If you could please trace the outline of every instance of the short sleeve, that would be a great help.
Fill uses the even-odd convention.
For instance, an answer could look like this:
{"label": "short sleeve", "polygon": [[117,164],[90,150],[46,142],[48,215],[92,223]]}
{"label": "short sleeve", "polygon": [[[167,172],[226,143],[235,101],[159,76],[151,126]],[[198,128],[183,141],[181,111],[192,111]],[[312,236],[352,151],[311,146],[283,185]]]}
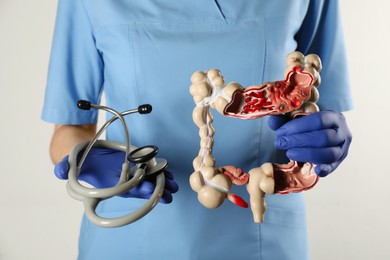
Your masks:
{"label": "short sleeve", "polygon": [[322,61],[323,67],[321,74],[321,84],[319,88],[320,98],[318,104],[322,110],[326,110],[345,111],[351,109],[353,104],[352,99],[346,51],[341,21],[339,4],[337,0],[311,0],[308,9],[306,16],[300,29],[296,35],[296,39],[298,44],[298,50],[305,54],[314,53],[320,56]]}
{"label": "short sleeve", "polygon": [[52,43],[45,97],[42,113],[42,119],[48,122],[59,124],[87,124],[96,123],[97,119],[97,111],[85,111],[77,109],[77,100],[84,99],[96,103],[100,102],[101,93],[103,82],[103,64],[101,56],[96,47],[93,28],[87,13],[81,0],[59,0],[58,5],[54,34]]}

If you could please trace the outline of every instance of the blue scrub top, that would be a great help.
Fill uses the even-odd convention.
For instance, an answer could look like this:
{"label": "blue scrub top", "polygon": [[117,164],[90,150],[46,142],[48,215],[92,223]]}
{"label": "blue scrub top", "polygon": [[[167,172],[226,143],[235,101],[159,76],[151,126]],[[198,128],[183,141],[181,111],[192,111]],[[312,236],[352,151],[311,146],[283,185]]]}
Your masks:
{"label": "blue scrub top", "polygon": [[[58,10],[42,119],[57,124],[85,124],[96,123],[97,111],[79,111],[76,106],[77,100],[84,99],[99,103],[104,88],[107,105],[121,111],[146,103],[152,104],[153,112],[148,115],[132,115],[127,117],[133,146],[156,144],[160,149],[159,156],[167,159],[180,188],[172,204],[158,206],[147,216],[135,223],[124,227],[110,229],[98,227],[83,219],[79,243],[79,259],[278,259],[308,259],[305,209],[302,194],[267,196],[268,209],[263,224],[254,224],[250,209],[242,209],[227,201],[218,209],[206,209],[198,202],[196,193],[191,190],[188,180],[193,171],[192,162],[199,150],[198,130],[191,117],[194,103],[189,93],[190,77],[196,70],[220,69],[227,82],[236,81],[245,86],[260,84],[264,82],[283,79],[286,55],[296,49],[306,54],[315,53],[321,57],[323,65],[319,104],[321,108],[342,111],[350,108],[351,101],[342,31],[340,25],[339,8],[336,0],[296,0],[292,1],[278,0],[215,0],[167,0],[163,1],[151,0],[136,1],[122,0],[59,0]],[[233,165],[247,171],[266,162],[282,162],[285,158],[273,148],[273,132],[268,128],[266,119],[244,120],[229,118],[214,113],[214,125],[216,129],[214,155],[218,166]],[[113,198],[100,204],[98,213],[108,218],[126,214],[138,208],[145,201],[138,199]],[[107,139],[123,142],[122,129],[118,122],[107,133]],[[233,191],[249,201],[245,187],[235,187]]]}

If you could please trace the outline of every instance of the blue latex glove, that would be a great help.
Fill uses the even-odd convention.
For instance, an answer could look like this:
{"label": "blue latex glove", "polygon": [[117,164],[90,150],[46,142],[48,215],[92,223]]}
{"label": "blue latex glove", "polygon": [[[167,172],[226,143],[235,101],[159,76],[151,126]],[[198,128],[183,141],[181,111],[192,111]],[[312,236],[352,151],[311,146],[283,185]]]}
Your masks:
{"label": "blue latex glove", "polygon": [[284,116],[271,116],[268,121],[270,128],[276,132],[275,148],[287,150],[286,154],[289,159],[302,162],[310,162],[316,164],[315,172],[321,177],[326,176],[335,170],[347,156],[349,147],[352,140],[352,136],[343,114],[338,112],[330,111],[322,111],[291,120]]}
{"label": "blue latex glove", "polygon": [[[111,187],[117,184],[119,180],[121,171],[125,156],[125,152],[106,148],[92,148],[83,164],[79,177],[79,179],[88,183],[97,188],[104,188]],[[125,193],[117,196],[127,198],[131,197],[138,198],[142,198],[146,199],[150,198],[154,190],[156,178],[155,176],[148,176],[137,186]],[[160,202],[167,204],[172,202],[172,193],[178,192],[178,185],[174,180],[171,172],[167,170],[164,171],[165,179],[165,186],[163,194],[160,200]],[[55,166],[54,173],[59,179],[66,180],[68,177],[68,155],[62,161]],[[82,152],[80,153],[79,158],[80,160]]]}

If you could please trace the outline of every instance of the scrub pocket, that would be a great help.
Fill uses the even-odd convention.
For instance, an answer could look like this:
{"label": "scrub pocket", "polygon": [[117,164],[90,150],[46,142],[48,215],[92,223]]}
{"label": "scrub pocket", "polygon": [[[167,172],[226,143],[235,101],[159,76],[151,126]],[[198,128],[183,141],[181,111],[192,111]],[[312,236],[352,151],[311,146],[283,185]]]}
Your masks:
{"label": "scrub pocket", "polygon": [[[139,259],[137,256],[138,251],[129,245],[129,241],[145,240],[148,236],[145,232],[145,220],[141,218],[141,219],[129,225],[117,228],[108,228],[97,226],[90,222],[84,213],[81,225],[79,240],[79,253],[78,258],[79,260],[90,259],[100,260],[109,259],[126,259],[130,256],[134,259]],[[136,210],[144,204],[147,200],[139,199],[114,197],[100,203],[96,211],[98,215],[107,218],[115,218],[130,214]]]}

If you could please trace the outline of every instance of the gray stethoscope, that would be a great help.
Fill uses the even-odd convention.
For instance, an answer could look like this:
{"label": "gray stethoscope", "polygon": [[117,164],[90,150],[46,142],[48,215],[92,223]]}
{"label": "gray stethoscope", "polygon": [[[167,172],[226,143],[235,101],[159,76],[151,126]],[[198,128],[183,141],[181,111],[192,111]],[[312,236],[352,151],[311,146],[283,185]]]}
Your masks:
{"label": "gray stethoscope", "polygon": [[[91,222],[97,225],[105,227],[117,227],[126,225],[136,221],[146,215],[153,209],[160,199],[163,193],[165,182],[165,178],[163,172],[167,166],[166,160],[155,157],[158,152],[158,147],[151,145],[136,148],[130,145],[130,138],[126,122],[123,117],[126,115],[134,113],[146,114],[151,112],[152,108],[149,104],[142,105],[135,109],[125,111],[120,113],[113,109],[108,107],[94,104],[84,100],[80,100],[77,105],[79,109],[88,110],[92,108],[102,109],[115,115],[102,126],[91,141],[79,144],[70,152],[68,161],[69,165],[67,188],[68,193],[75,199],[83,201],[86,215]],[[125,156],[119,181],[115,186],[107,188],[97,188],[85,187],[79,183],[78,178],[82,166],[88,154],[92,147],[108,148],[120,150],[125,152]],[[116,218],[105,218],[97,215],[96,208],[101,201],[126,192],[139,184],[147,175],[156,175],[156,184],[155,189],[151,197],[138,209],[128,215]],[[98,139],[110,124],[118,119],[122,122],[126,143],[122,143],[99,140]],[[84,150],[84,151],[78,163],[77,162],[78,154]],[[134,163],[132,168],[129,162]]]}

